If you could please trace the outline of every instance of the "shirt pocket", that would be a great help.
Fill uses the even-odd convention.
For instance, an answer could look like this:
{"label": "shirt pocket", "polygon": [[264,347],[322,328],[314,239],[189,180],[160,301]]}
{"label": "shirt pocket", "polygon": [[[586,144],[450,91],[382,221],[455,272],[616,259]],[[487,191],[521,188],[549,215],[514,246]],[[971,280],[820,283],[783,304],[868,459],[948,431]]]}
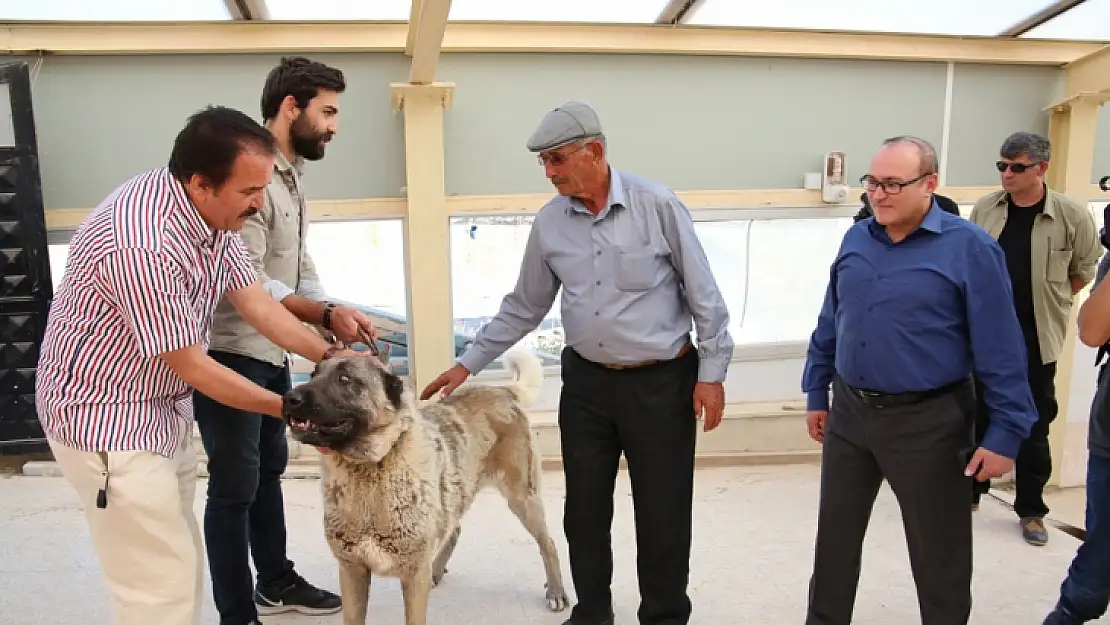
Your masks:
{"label": "shirt pocket", "polygon": [[1050,283],[1062,283],[1068,280],[1070,263],[1073,252],[1072,250],[1055,250],[1049,249],[1046,271],[1046,281]]}
{"label": "shirt pocket", "polygon": [[648,290],[658,285],[666,277],[669,266],[667,254],[648,248],[638,249],[621,249],[617,251],[617,261],[615,285],[618,290],[635,292]]}

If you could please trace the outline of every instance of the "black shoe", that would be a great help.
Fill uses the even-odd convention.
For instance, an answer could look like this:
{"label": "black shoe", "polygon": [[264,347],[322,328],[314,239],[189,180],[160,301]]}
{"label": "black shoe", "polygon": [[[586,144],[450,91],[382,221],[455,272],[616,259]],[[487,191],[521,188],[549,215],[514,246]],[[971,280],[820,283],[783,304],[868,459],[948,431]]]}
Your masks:
{"label": "black shoe", "polygon": [[1072,615],[1058,603],[1053,611],[1047,616],[1041,625],[1081,625],[1083,621]]}
{"label": "black shoe", "polygon": [[278,587],[256,587],[254,598],[258,613],[262,615],[268,615],[293,611],[307,615],[321,615],[337,613],[342,609],[340,597],[335,594],[315,587],[294,573],[286,585]]}
{"label": "black shoe", "polygon": [[565,621],[562,625],[614,625],[615,620],[613,614],[600,620],[589,620],[573,617]]}

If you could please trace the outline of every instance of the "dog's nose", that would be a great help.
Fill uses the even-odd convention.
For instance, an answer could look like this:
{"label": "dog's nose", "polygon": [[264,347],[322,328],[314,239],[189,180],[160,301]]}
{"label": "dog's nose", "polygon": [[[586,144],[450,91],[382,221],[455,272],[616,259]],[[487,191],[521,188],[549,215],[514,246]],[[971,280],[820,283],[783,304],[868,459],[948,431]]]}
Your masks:
{"label": "dog's nose", "polygon": [[284,403],[287,408],[296,408],[304,404],[305,400],[305,394],[303,390],[298,388],[290,391],[283,398]]}

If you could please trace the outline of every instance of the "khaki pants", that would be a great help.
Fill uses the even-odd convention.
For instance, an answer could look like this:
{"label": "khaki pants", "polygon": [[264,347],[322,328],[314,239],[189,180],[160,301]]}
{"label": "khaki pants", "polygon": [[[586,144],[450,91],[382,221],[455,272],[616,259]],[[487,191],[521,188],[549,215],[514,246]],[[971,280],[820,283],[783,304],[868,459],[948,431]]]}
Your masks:
{"label": "khaki pants", "polygon": [[[191,441],[186,437],[173,459],[146,451],[96,453],[82,452],[51,440],[50,445],[62,473],[79,495],[106,583],[114,602],[117,625],[197,625],[200,621],[203,592],[204,543],[193,509],[197,464]],[[109,474],[106,509],[96,507],[98,491],[104,486],[105,457]]]}

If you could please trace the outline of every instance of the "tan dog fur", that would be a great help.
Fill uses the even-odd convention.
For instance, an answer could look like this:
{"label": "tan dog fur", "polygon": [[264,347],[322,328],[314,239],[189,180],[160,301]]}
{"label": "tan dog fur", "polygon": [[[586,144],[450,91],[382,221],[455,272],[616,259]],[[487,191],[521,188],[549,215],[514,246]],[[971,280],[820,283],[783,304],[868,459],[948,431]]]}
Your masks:
{"label": "tan dog fur", "polygon": [[334,358],[320,362],[311,379],[286,395],[284,416],[295,439],[334,450],[322,457],[322,480],[326,541],[339,562],[344,625],[362,625],[366,622],[371,574],[401,579],[406,625],[426,625],[430,588],[441,580],[459,537],[459,524],[480,489],[490,484],[500,490],[512,511],[538,543],[546,574],[546,596],[548,609],[561,612],[569,603],[563,584],[559,557],[547,527],[540,489],[541,471],[525,409],[537,398],[542,380],[542,365],[533,353],[516,349],[505,354],[506,367],[517,376],[510,386],[463,386],[440,402],[419,407],[400,379],[371,357]]}

